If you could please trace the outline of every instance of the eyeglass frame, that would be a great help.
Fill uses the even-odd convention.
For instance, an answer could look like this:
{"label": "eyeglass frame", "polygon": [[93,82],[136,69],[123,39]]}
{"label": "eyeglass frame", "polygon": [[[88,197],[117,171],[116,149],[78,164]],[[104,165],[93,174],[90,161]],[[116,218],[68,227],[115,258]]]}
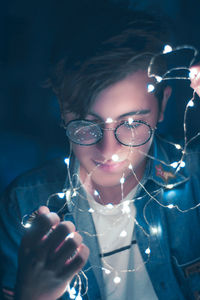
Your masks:
{"label": "eyeglass frame", "polygon": [[[133,120],[133,122],[135,122],[140,123],[145,125],[149,128],[150,132],[149,137],[146,141],[141,144],[137,145],[128,145],[121,142],[118,138],[116,134],[117,129],[122,125],[127,123],[130,125],[128,121],[124,121],[118,125],[114,128],[103,128],[98,124],[91,120],[85,119],[76,119],[69,121],[66,125],[63,119],[61,125],[64,129],[65,129],[67,137],[68,137],[70,141],[78,145],[83,146],[91,146],[96,144],[101,141],[101,140],[103,137],[103,131],[114,131],[114,135],[116,140],[121,144],[124,146],[129,147],[138,147],[143,145],[147,143],[151,138],[156,128],[152,128],[146,121],[138,120]],[[70,124],[78,121],[86,121],[99,127],[102,135],[101,136],[96,142],[89,144],[82,144],[71,140],[67,133],[67,128],[69,125]],[[105,122],[101,122],[104,124],[105,124]]]}

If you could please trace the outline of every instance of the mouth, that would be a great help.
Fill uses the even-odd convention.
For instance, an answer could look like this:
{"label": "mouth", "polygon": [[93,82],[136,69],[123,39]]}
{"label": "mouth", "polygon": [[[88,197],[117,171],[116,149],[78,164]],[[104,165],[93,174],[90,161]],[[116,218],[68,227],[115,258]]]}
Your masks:
{"label": "mouth", "polygon": [[102,170],[109,172],[112,172],[122,168],[124,165],[125,167],[126,162],[125,160],[118,162],[114,162],[110,160],[102,162],[97,161],[93,160],[94,164],[99,168]]}

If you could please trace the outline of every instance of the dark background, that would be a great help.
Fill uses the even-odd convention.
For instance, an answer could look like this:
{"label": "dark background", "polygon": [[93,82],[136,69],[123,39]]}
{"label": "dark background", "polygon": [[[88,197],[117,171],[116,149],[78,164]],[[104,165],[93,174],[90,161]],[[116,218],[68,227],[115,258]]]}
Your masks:
{"label": "dark background", "polygon": [[[55,97],[51,91],[42,86],[48,75],[49,68],[57,59],[63,55],[66,48],[70,48],[71,42],[80,33],[83,26],[94,17],[91,8],[96,7],[101,0],[86,1],[66,0],[33,0],[2,1],[0,12],[0,133],[0,193],[6,185],[18,175],[31,168],[36,167],[50,159],[66,153],[67,144],[64,132],[59,125],[60,121],[59,108]],[[144,10],[165,15],[173,29],[172,44],[177,45],[190,44],[200,49],[200,0],[176,0],[160,1],[154,0],[150,1],[138,0],[123,1],[112,0],[113,5],[122,5],[134,10]],[[174,91],[166,112],[168,121],[163,123],[160,129],[161,132],[171,135],[178,141],[183,135],[183,115],[185,105],[192,94],[188,82],[176,82],[174,86]],[[189,126],[188,130],[190,137],[200,130],[199,114],[200,110],[197,98],[197,105],[189,115]]]}

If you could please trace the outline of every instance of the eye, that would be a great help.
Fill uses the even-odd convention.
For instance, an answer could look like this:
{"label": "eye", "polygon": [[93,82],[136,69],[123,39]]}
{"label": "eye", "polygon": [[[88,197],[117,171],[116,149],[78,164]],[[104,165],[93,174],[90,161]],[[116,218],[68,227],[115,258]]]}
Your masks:
{"label": "eye", "polygon": [[136,120],[135,120],[131,122],[129,121],[125,121],[124,124],[127,128],[135,129],[139,127],[140,125],[141,127],[141,123]]}

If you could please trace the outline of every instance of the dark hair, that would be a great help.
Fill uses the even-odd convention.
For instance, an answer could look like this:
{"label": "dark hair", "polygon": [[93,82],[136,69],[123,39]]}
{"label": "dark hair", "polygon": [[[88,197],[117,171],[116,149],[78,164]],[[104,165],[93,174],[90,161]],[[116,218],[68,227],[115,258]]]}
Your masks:
{"label": "dark hair", "polygon": [[[84,33],[79,48],[80,53],[75,55],[73,52],[64,59],[59,62],[56,66],[49,81],[58,98],[60,105],[62,116],[67,112],[74,112],[78,117],[82,118],[86,116],[98,93],[107,87],[123,79],[130,74],[139,70],[147,70],[150,60],[156,53],[160,52],[163,48],[166,37],[166,31],[161,28],[160,20],[145,13],[139,12],[129,12],[120,10],[113,21],[110,15],[110,23],[112,23],[112,30],[109,29],[105,32],[101,31],[101,36],[96,36],[92,30],[93,36],[88,44],[89,37],[85,38],[86,42],[83,45],[84,37]],[[156,88],[155,94],[160,104],[162,99],[164,86],[162,84]]]}

